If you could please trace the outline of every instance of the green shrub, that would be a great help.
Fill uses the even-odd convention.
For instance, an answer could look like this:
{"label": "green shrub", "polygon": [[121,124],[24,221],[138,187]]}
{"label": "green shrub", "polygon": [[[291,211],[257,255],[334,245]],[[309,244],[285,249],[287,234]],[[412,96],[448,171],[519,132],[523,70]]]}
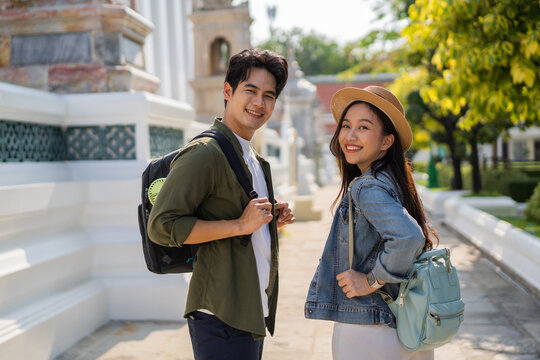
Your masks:
{"label": "green shrub", "polygon": [[[472,166],[468,163],[464,163],[462,166],[463,187],[463,189],[470,190],[472,190]],[[482,172],[481,175],[482,177]]]}
{"label": "green shrub", "polygon": [[427,163],[425,162],[413,161],[413,171],[417,172],[426,173],[427,173]]}
{"label": "green shrub", "polygon": [[534,178],[540,178],[540,169],[522,169],[524,170],[520,170],[524,173],[529,177]]}
{"label": "green shrub", "polygon": [[[453,166],[451,162],[446,163],[444,162],[440,162],[436,164],[437,172],[437,176],[439,187],[444,188],[450,188],[452,179],[454,175]],[[464,162],[461,166],[461,170],[463,186],[463,189],[471,189],[471,166]]]}
{"label": "green shrub", "polygon": [[491,169],[481,173],[482,183],[482,190],[488,192],[495,192],[506,195],[510,194],[509,186],[509,182],[516,180],[524,180],[529,178],[525,174],[519,171],[513,170],[493,170]]}
{"label": "green shrub", "polygon": [[437,174],[437,178],[439,187],[444,188],[450,187],[452,176],[453,178],[453,171],[452,164],[450,163],[446,163],[440,162],[436,164]]}
{"label": "green shrub", "polygon": [[512,180],[508,181],[508,195],[514,200],[518,202],[526,202],[532,195],[539,182],[539,179],[527,178],[528,179]]}
{"label": "green shrub", "polygon": [[531,221],[536,221],[534,222],[540,223],[540,182],[535,188],[533,194],[530,199],[524,211],[526,218]]}

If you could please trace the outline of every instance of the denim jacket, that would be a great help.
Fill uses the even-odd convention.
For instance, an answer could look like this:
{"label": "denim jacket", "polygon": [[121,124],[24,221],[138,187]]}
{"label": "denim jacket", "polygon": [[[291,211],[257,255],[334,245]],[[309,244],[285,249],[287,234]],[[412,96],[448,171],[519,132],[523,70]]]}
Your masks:
{"label": "denim jacket", "polygon": [[[370,169],[355,181],[351,190],[354,219],[354,246],[353,269],[363,273],[373,272],[377,279],[386,282],[382,290],[388,293],[395,299],[399,289],[399,283],[407,280],[407,273],[412,267],[413,260],[422,252],[425,239],[420,226],[401,204],[399,193],[387,171],[378,172],[375,177]],[[305,306],[305,318],[330,320],[347,323],[371,325],[376,324],[385,324],[395,328],[395,318],[388,306],[377,293],[349,299],[345,296],[336,279],[338,274],[349,269],[348,226],[349,217],[348,196],[345,195],[335,213],[331,229],[321,258],[310,286]]]}

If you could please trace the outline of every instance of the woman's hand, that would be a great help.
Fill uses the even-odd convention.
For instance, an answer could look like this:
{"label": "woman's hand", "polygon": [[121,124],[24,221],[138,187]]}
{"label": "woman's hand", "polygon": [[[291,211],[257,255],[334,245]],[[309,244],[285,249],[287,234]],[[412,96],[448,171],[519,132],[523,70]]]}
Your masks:
{"label": "woman's hand", "polygon": [[348,270],[337,275],[336,278],[338,280],[338,284],[342,289],[342,290],[348,298],[352,298],[358,296],[364,296],[376,291],[370,287],[367,280],[366,274],[353,270]]}

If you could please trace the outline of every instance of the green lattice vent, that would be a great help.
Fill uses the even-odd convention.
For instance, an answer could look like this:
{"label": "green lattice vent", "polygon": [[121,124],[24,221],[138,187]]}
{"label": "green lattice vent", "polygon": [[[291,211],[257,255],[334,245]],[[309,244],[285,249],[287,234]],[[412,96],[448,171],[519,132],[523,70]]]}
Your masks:
{"label": "green lattice vent", "polygon": [[[49,161],[82,160],[136,160],[135,125],[86,126],[82,126],[63,128],[59,126],[39,124],[35,123],[0,120],[0,162]],[[184,132],[180,129],[167,127],[149,126],[151,157],[158,157],[184,146]]]}
{"label": "green lattice vent", "polygon": [[61,127],[55,126],[31,123],[0,120],[0,162],[46,161],[61,161],[65,159],[66,155],[66,144],[65,135]]}
{"label": "green lattice vent", "polygon": [[127,160],[136,159],[135,134],[135,129],[134,125],[114,125],[112,126],[98,126],[70,127],[66,129],[68,146],[67,151],[67,160]]}
{"label": "green lattice vent", "polygon": [[0,120],[0,162],[50,161],[81,160],[136,160],[135,131],[135,125],[123,125],[72,127],[65,129],[59,126],[47,125],[25,122]]}

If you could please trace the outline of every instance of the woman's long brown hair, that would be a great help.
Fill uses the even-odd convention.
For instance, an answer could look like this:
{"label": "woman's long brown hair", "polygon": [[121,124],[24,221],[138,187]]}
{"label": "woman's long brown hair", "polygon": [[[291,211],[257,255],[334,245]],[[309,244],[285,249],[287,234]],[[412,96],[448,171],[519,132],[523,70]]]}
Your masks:
{"label": "woman's long brown hair", "polygon": [[354,178],[361,175],[361,171],[357,165],[347,163],[345,156],[339,143],[339,135],[345,115],[351,106],[362,103],[367,104],[383,125],[383,135],[394,134],[394,143],[387,151],[384,157],[375,161],[371,165],[372,174],[376,177],[379,172],[386,169],[393,181],[400,191],[400,196],[403,206],[416,221],[421,228],[425,238],[424,250],[431,250],[434,246],[432,235],[437,241],[437,246],[440,238],[427,220],[412,177],[412,173],[409,161],[407,161],[403,152],[399,137],[395,128],[391,121],[386,114],[376,107],[368,103],[361,101],[357,101],[351,103],[343,112],[336,130],[330,143],[330,150],[337,160],[342,182],[340,191],[333,205],[335,206],[346,195],[348,187]]}

